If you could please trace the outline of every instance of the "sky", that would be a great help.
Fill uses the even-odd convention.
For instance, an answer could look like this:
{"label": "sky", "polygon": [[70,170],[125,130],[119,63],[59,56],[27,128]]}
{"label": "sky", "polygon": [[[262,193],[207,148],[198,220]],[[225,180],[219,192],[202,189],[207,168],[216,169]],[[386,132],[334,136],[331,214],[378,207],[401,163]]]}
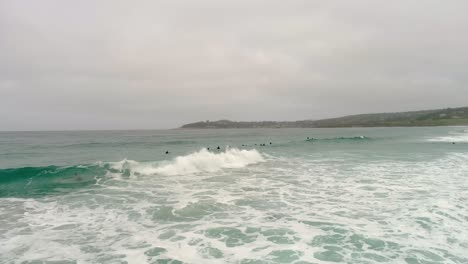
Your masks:
{"label": "sky", "polygon": [[0,0],[0,130],[143,129],[161,129],[178,127],[183,124],[203,120],[229,119],[238,121],[318,119],[360,113],[405,111],[463,106],[468,106],[468,0],[357,0],[349,1],[319,0],[232,0],[102,1]]}

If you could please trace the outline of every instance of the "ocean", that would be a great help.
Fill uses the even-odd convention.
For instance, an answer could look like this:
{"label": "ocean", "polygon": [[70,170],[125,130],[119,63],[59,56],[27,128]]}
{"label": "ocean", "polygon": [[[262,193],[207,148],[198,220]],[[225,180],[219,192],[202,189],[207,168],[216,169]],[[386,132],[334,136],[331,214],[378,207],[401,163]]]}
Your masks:
{"label": "ocean", "polygon": [[208,263],[262,264],[267,263],[399,263],[418,264],[441,263],[468,263],[468,127],[422,127],[416,128],[270,129],[97,131],[43,132],[0,132],[0,263]]}

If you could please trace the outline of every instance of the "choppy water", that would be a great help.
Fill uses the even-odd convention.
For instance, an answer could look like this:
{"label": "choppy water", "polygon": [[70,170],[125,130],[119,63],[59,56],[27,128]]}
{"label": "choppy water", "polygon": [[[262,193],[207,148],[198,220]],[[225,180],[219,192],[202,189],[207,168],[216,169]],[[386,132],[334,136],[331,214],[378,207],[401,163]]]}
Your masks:
{"label": "choppy water", "polygon": [[0,133],[0,263],[240,263],[244,264],[283,263],[468,263],[468,128],[458,127],[438,128],[297,129],[227,130],[68,132],[30,132]]}

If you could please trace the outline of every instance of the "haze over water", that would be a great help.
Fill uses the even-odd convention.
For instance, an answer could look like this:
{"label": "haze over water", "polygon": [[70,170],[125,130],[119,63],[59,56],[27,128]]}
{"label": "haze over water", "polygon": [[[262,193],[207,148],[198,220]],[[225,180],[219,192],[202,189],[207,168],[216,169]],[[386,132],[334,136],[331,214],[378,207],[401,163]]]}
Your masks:
{"label": "haze over water", "polygon": [[428,128],[280,129],[51,132],[0,132],[0,263],[296,263],[468,263],[468,127],[435,127]]}

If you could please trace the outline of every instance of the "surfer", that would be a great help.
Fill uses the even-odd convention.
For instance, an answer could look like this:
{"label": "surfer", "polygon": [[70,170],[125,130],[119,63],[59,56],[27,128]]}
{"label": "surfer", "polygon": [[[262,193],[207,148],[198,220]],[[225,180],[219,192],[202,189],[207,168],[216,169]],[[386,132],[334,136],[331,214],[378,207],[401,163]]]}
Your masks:
{"label": "surfer", "polygon": [[75,180],[80,181],[82,181],[81,175],[80,177],[76,172],[74,175],[75,176]]}
{"label": "surfer", "polygon": [[165,154],[169,154],[169,151],[166,151]]}
{"label": "surfer", "polygon": [[218,145],[217,150],[220,150],[220,147]]}

